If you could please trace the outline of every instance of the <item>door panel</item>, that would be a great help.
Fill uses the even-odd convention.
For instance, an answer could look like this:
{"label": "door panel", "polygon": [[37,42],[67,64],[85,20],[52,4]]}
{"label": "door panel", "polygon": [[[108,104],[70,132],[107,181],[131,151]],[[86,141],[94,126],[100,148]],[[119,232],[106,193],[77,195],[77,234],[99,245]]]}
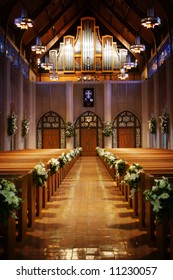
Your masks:
{"label": "door panel", "polygon": [[59,140],[59,130],[57,129],[43,129],[43,148],[47,149],[52,148],[58,148],[60,147]]}
{"label": "door panel", "polygon": [[121,128],[117,131],[119,132],[118,137],[119,141],[118,142],[118,147],[121,148],[134,148],[135,146],[135,132],[134,128]]}
{"label": "door panel", "polygon": [[97,129],[93,128],[88,129],[86,128],[81,128],[81,139],[82,155],[85,156],[91,156],[96,155],[97,138]]}

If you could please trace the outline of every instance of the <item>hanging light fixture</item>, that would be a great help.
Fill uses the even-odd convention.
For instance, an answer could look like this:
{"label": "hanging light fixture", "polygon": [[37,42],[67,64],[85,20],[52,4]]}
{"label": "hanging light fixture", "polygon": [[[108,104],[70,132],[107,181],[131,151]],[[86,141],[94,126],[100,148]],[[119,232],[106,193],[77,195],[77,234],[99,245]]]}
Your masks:
{"label": "hanging light fixture", "polygon": [[36,37],[36,45],[31,46],[31,50],[36,52],[36,54],[41,54],[45,52],[46,51],[46,47],[42,45],[41,39],[38,37]]}
{"label": "hanging light fixture", "polygon": [[51,71],[49,70],[53,69],[53,64],[49,62],[43,62],[45,63],[41,63],[41,68],[44,68],[45,71]]}
{"label": "hanging light fixture", "polygon": [[161,24],[161,21],[159,17],[155,17],[154,12],[154,7],[152,7],[148,9],[147,12],[147,17],[142,19],[141,22],[142,25],[147,28],[155,28],[153,27],[157,26]]}
{"label": "hanging light fixture", "polygon": [[60,78],[59,77],[55,71],[53,71],[51,75],[50,73],[49,79],[52,81],[56,81]]}
{"label": "hanging light fixture", "polygon": [[141,44],[140,41],[140,36],[137,36],[135,40],[135,44],[130,46],[130,50],[135,53],[139,53],[143,51],[145,51],[145,45]]}
{"label": "hanging light fixture", "polygon": [[23,29],[27,29],[33,27],[33,20],[27,17],[27,13],[25,9],[23,9],[21,13],[21,17],[17,18],[15,18],[14,23],[18,28]]}
{"label": "hanging light fixture", "polygon": [[132,62],[131,59],[131,57],[129,53],[127,56],[127,58],[126,62],[123,63],[123,67],[127,70],[129,70],[133,68],[137,67],[137,60],[134,61],[136,62]]}
{"label": "hanging light fixture", "polygon": [[123,68],[120,69],[120,74],[118,74],[118,78],[122,80],[124,80],[129,77],[128,73],[125,73],[125,69]]}

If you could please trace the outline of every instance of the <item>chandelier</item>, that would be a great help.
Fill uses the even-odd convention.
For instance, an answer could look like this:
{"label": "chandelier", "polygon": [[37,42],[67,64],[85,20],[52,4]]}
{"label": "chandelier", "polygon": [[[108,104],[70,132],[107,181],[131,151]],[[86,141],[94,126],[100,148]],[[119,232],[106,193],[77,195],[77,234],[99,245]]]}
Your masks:
{"label": "chandelier", "polygon": [[27,29],[33,27],[33,23],[32,19],[28,18],[27,16],[27,12],[23,9],[21,13],[21,17],[17,18],[15,18],[14,23],[18,28],[23,29]]}
{"label": "chandelier", "polygon": [[132,62],[131,60],[131,57],[129,53],[127,56],[127,61],[123,63],[123,68],[127,69],[125,70],[131,70],[129,69],[137,67],[137,60],[134,61],[136,62]]}
{"label": "chandelier", "polygon": [[42,45],[41,39],[38,37],[36,37],[36,45],[31,46],[31,50],[36,52],[36,54],[41,54],[45,52],[46,51],[46,47]]}
{"label": "chandelier", "polygon": [[125,68],[121,68],[120,70],[120,74],[118,74],[118,78],[122,80],[124,80],[129,77],[128,73],[125,73]]}
{"label": "chandelier", "polygon": [[82,75],[84,76],[80,76],[76,79],[79,81],[99,81],[99,78],[95,76],[87,75]]}
{"label": "chandelier", "polygon": [[143,51],[145,51],[145,45],[141,44],[140,41],[140,36],[137,36],[135,40],[135,44],[130,46],[130,50],[135,53],[139,53]]}
{"label": "chandelier", "polygon": [[142,19],[141,22],[142,25],[147,28],[155,28],[153,27],[157,26],[161,24],[161,21],[159,17],[155,17],[154,13],[154,9],[152,6],[151,8],[147,10],[147,17]]}
{"label": "chandelier", "polygon": [[43,68],[47,71],[51,71],[49,70],[53,69],[53,63],[47,62],[43,62],[45,63],[41,63],[41,68]]}

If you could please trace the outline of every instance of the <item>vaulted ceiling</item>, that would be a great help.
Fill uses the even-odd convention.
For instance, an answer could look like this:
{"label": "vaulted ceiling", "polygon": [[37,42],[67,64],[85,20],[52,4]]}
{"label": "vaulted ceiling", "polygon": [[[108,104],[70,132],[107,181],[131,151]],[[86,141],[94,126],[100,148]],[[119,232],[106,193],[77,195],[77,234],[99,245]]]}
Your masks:
{"label": "vaulted ceiling", "polygon": [[[80,18],[84,16],[91,16],[96,18],[96,23],[100,28],[101,35],[113,35],[115,39],[122,45],[128,49],[130,45],[134,43],[136,36],[140,35],[141,43],[146,44],[146,51],[139,55],[138,53],[137,58],[140,64],[140,69],[142,69],[151,56],[156,50],[164,38],[169,35],[173,25],[173,18],[172,14],[173,8],[173,0],[157,0],[159,1],[148,0],[65,0],[0,0],[0,25],[8,36],[9,36],[18,48],[26,57],[29,63],[33,64],[35,57],[31,51],[31,45],[35,45],[36,37],[38,36],[42,39],[42,44],[46,46],[47,51],[52,48],[58,41],[62,41],[63,35],[76,35],[77,26],[80,25]],[[154,29],[147,29],[141,25],[141,19],[147,16],[147,10],[152,6],[154,6],[155,15],[161,18],[161,26],[159,26]],[[17,29],[14,25],[14,18],[19,17],[23,8],[28,12],[28,16],[34,21],[34,27],[25,31]]]}

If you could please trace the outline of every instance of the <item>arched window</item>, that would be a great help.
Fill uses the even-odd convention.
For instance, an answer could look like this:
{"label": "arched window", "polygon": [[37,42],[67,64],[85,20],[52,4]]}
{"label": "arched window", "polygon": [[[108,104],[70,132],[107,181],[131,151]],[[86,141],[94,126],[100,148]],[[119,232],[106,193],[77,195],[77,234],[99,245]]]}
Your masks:
{"label": "arched window", "polygon": [[141,147],[141,125],[139,119],[132,113],[128,111],[123,111],[117,116],[116,117],[113,122],[113,133],[112,142],[113,140],[112,147],[115,148],[126,148]]}
{"label": "arched window", "polygon": [[65,142],[65,124],[63,120],[57,113],[50,111],[43,115],[39,120],[37,126],[37,148],[65,148],[66,143]]}

